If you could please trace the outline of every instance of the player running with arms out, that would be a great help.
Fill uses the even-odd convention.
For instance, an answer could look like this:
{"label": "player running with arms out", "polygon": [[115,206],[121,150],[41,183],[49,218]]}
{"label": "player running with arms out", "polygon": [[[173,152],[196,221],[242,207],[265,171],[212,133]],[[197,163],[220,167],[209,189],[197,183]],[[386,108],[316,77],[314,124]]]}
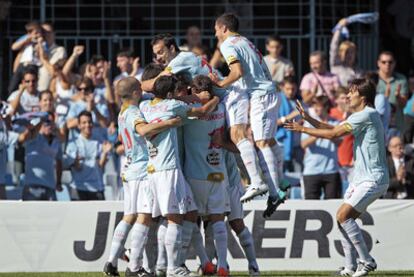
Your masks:
{"label": "player running with arms out", "polygon": [[[217,86],[224,88],[232,85],[248,94],[250,109],[250,123],[255,144],[251,143],[247,138],[248,112],[248,106],[238,112],[244,111],[245,122],[231,126],[230,131],[230,138],[237,146],[252,183],[240,200],[247,201],[258,195],[265,194],[269,189],[269,197],[267,203],[267,208],[264,213],[265,217],[269,216],[276,210],[277,206],[284,202],[287,187],[281,186],[281,180],[283,173],[280,166],[282,161],[278,161],[279,152],[280,150],[274,138],[276,132],[279,101],[267,67],[262,58],[261,54],[250,41],[237,33],[239,24],[238,18],[234,14],[226,13],[217,18],[215,24],[215,34],[221,44],[220,49],[230,69],[230,74],[223,81],[210,74]],[[261,171],[266,179],[268,186],[264,183],[261,177]],[[255,146],[259,149],[256,152]]]}
{"label": "player running with arms out", "polygon": [[[337,273],[343,276],[364,276],[375,270],[377,266],[375,261],[369,253],[361,231],[355,220],[365,211],[369,205],[387,191],[389,180],[385,148],[385,136],[382,122],[380,116],[373,107],[376,93],[376,86],[367,79],[355,79],[350,83],[348,97],[352,114],[342,124],[334,127],[328,124],[317,121],[307,114],[299,102],[297,107],[303,118],[313,125],[316,129],[304,127],[294,122],[285,123],[285,128],[295,131],[305,133],[316,137],[328,139],[335,139],[351,133],[355,136],[354,147],[354,176],[344,196],[344,202],[337,211],[337,220],[339,229],[343,236],[342,241],[345,257],[345,267]],[[358,265],[356,258],[357,253],[359,257]]]}
{"label": "player running with arms out", "polygon": [[138,108],[138,104],[142,94],[139,81],[132,77],[128,77],[118,82],[116,88],[116,92],[122,102],[122,108],[118,117],[119,132],[121,140],[124,146],[127,162],[122,170],[121,174],[124,188],[124,215],[114,232],[109,258],[104,268],[104,273],[109,276],[119,276],[117,268],[117,261],[124,249],[124,245],[130,230],[132,229],[131,254],[129,263],[126,272],[126,276],[150,276],[142,267],[141,257],[145,244],[151,219],[153,203],[153,197],[147,179],[147,172],[148,154],[145,140],[142,135],[153,135],[166,129],[180,125],[182,119],[178,118],[174,118],[157,123],[141,126],[141,136],[137,131],[136,127],[138,123],[142,123],[142,116]]}
{"label": "player running with arms out", "polygon": [[[165,240],[168,267],[167,272],[167,277],[184,276],[189,276],[190,274],[187,269],[180,267],[181,256],[183,227],[183,223],[187,216],[197,218],[197,210],[191,190],[183,175],[180,164],[178,151],[177,132],[176,128],[172,128],[153,136],[147,136],[147,145],[149,152],[149,160],[147,170],[149,174],[149,178],[154,196],[154,217],[161,215],[167,218],[168,222]],[[147,123],[152,123],[161,121],[178,116],[182,118],[203,116],[214,110],[219,101],[218,97],[215,97],[201,107],[196,108],[189,106],[183,102],[173,99],[167,99],[167,95],[173,94],[175,87],[176,79],[171,76],[160,76],[156,81],[152,91],[155,97],[153,100],[144,101],[140,105],[140,109]]]}

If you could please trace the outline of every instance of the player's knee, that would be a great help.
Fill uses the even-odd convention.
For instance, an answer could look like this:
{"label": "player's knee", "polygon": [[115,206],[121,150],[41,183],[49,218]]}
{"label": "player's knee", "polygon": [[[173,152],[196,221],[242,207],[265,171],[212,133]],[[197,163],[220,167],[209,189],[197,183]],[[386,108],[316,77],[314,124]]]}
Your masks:
{"label": "player's knee", "polygon": [[198,215],[197,211],[191,211],[186,214],[185,213],[184,220],[189,221],[195,223],[197,222]]}
{"label": "player's knee", "polygon": [[221,214],[211,214],[209,217],[209,221],[213,223],[220,221],[224,221],[225,216]]}
{"label": "player's knee", "polygon": [[276,143],[275,139],[273,138],[269,139],[255,141],[255,143],[256,147],[260,148],[271,147],[275,145]]}
{"label": "player's knee", "polygon": [[230,128],[230,135],[231,141],[235,144],[239,143],[242,140],[247,138],[247,134],[244,125],[235,125]]}
{"label": "player's knee", "polygon": [[229,224],[233,231],[237,234],[241,233],[245,228],[245,227],[244,223],[242,219],[233,219],[235,220],[229,221]]}
{"label": "player's knee", "polygon": [[137,222],[144,225],[149,226],[152,224],[152,219],[151,214],[139,214],[137,218]]}
{"label": "player's knee", "polygon": [[341,208],[339,208],[336,214],[336,218],[337,222],[339,222],[341,224],[346,221],[349,217],[347,211],[345,209]]}
{"label": "player's knee", "polygon": [[131,225],[133,225],[135,222],[137,218],[137,215],[135,214],[131,214],[127,215],[124,215],[122,219],[122,220]]}

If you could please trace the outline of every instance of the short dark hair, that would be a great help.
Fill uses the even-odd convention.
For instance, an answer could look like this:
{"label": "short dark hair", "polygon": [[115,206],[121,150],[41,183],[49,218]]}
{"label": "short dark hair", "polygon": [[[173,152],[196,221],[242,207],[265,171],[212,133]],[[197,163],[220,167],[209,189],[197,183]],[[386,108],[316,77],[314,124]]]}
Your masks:
{"label": "short dark hair", "polygon": [[386,50],[385,51],[381,51],[378,56],[378,61],[382,55],[387,55],[392,56],[392,57],[395,61],[395,57],[393,53],[393,52]]}
{"label": "short dark hair", "polygon": [[360,96],[365,97],[366,102],[367,106],[374,107],[375,107],[376,86],[375,85],[371,80],[364,78],[359,78],[351,81],[349,86],[350,90],[351,88],[355,88],[358,92]]}
{"label": "short dark hair", "polygon": [[314,56],[320,56],[322,61],[327,61],[327,58],[325,52],[318,50],[311,52],[309,56],[309,57]]}
{"label": "short dark hair", "polygon": [[292,76],[285,76],[282,81],[281,84],[282,86],[286,84],[287,83],[293,84],[297,85],[294,77]]}
{"label": "short dark hair", "polygon": [[135,55],[133,55],[133,50],[131,49],[124,49],[120,51],[119,51],[117,55],[117,57],[124,57],[131,58]]}
{"label": "short dark hair", "polygon": [[32,75],[36,77],[36,81],[38,78],[38,71],[36,66],[35,66],[29,65],[31,66],[27,66],[23,71],[23,74],[22,75],[24,79],[24,76],[28,74]]}
{"label": "short dark hair", "polygon": [[146,66],[145,67],[142,75],[141,80],[144,81],[155,78],[156,77],[164,70],[164,67],[162,65],[154,63],[151,63]]}
{"label": "short dark hair", "polygon": [[93,55],[90,60],[90,64],[92,65],[96,65],[98,62],[105,61],[105,58],[101,55]]}
{"label": "short dark hair", "polygon": [[40,92],[38,98],[39,96],[39,100],[41,100],[43,96],[43,95],[48,94],[53,97],[53,93],[49,90],[44,90]]}
{"label": "short dark hair", "polygon": [[378,73],[374,71],[369,71],[371,72],[366,72],[363,77],[363,78],[368,79],[376,85],[377,85],[379,81],[379,77]]}
{"label": "short dark hair", "polygon": [[275,41],[281,43],[279,44],[283,44],[283,42],[280,36],[279,36],[275,34],[273,35],[271,35],[266,38],[266,44],[268,44],[272,41]]}
{"label": "short dark hair", "polygon": [[79,122],[81,120],[79,119],[83,116],[86,116],[90,118],[92,120],[93,120],[92,113],[86,110],[85,110],[81,112],[80,113],[77,118],[78,118]]}
{"label": "short dark hair", "polygon": [[165,46],[169,49],[172,45],[174,47],[177,52],[179,52],[180,51],[174,36],[169,33],[161,33],[163,34],[159,34],[155,35],[151,41],[151,46],[153,46],[159,42],[159,41],[163,41]]}
{"label": "short dark hair", "polygon": [[191,88],[192,86],[192,91],[195,93],[199,93],[202,91],[207,91],[211,93],[212,93],[213,85],[212,81],[208,76],[202,75],[197,75],[192,81]]}
{"label": "short dark hair", "polygon": [[227,27],[231,32],[237,32],[239,29],[239,20],[237,16],[235,14],[231,13],[224,13],[216,19],[216,23],[219,25],[223,25]]}
{"label": "short dark hair", "polygon": [[164,99],[166,98],[168,93],[173,93],[175,90],[177,80],[175,77],[171,76],[161,76],[156,80],[154,84],[154,88],[152,92],[155,96],[156,97]]}
{"label": "short dark hair", "polygon": [[94,91],[95,87],[92,80],[90,78],[86,77],[82,77],[81,79],[77,81],[75,85],[77,86],[75,87],[79,87],[82,84],[86,84],[87,87],[90,88],[91,91]]}
{"label": "short dark hair", "polygon": [[175,92],[185,90],[187,90],[187,95],[188,93],[188,89],[191,84],[191,79],[185,74],[179,73],[175,75],[175,77],[177,80],[175,90]]}

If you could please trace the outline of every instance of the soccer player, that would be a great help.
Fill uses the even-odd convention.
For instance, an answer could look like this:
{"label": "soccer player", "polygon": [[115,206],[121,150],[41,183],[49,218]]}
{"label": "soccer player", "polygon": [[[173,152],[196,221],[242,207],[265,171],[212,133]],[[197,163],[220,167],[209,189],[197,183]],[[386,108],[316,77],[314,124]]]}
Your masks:
{"label": "soccer player", "polygon": [[[237,146],[252,183],[247,190],[241,200],[246,201],[250,200],[256,196],[264,194],[269,190],[269,197],[267,203],[267,208],[264,213],[265,217],[269,216],[276,210],[277,206],[284,202],[286,195],[285,191],[281,190],[278,166],[280,162],[277,158],[280,150],[274,138],[277,126],[277,120],[279,101],[268,69],[261,54],[250,41],[237,33],[239,24],[238,18],[234,14],[226,13],[217,18],[215,24],[215,34],[221,44],[220,49],[230,69],[230,73],[224,80],[219,80],[212,75],[211,76],[219,87],[225,88],[233,85],[248,94],[250,107],[250,124],[252,131],[255,145],[247,139],[247,123],[231,126],[231,139]],[[264,183],[261,177],[261,171],[267,180],[268,186]],[[256,153],[255,144],[258,149]],[[247,118],[247,108],[245,112]]]}
{"label": "soccer player", "polygon": [[[297,107],[303,118],[316,128],[306,128],[295,122],[286,123],[285,128],[295,131],[326,139],[335,139],[351,133],[354,135],[354,176],[344,196],[344,202],[337,211],[338,226],[343,236],[342,241],[345,257],[345,267],[338,273],[343,276],[364,276],[376,269],[377,265],[374,259],[369,253],[361,231],[355,220],[365,211],[370,204],[386,192],[389,184],[389,179],[387,166],[384,128],[379,113],[373,108],[376,94],[375,84],[366,79],[355,79],[350,83],[348,97],[352,113],[343,123],[335,127],[318,121],[307,114],[299,102]],[[359,264],[357,268],[356,252],[359,257]]]}
{"label": "soccer player", "polygon": [[[216,132],[224,132],[225,122],[225,109],[224,104],[220,103],[215,110],[208,114],[195,120],[190,120],[184,127],[184,136],[185,154],[184,173],[191,187],[197,206],[199,215],[207,218],[212,226],[217,256],[217,276],[228,276],[229,272],[227,268],[227,230],[224,221],[227,201],[226,192],[226,170],[223,150],[220,146],[213,143],[212,138]],[[197,96],[203,105],[213,98],[212,91],[212,81],[208,76],[198,75],[193,79],[191,87],[192,94]],[[207,260],[201,267],[205,272],[206,267],[210,266],[211,262]]]}
{"label": "soccer player", "polygon": [[[176,128],[171,128],[156,135],[147,137],[147,143],[149,154],[149,160],[147,169],[154,196],[154,208],[153,217],[161,215],[167,218],[168,222],[165,238],[168,264],[167,276],[171,277],[180,276],[189,276],[190,274],[187,269],[181,267],[180,260],[182,245],[186,243],[181,240],[186,239],[191,240],[191,236],[197,215],[197,209],[194,202],[194,197],[188,184],[185,180],[180,166]],[[156,97],[152,100],[145,101],[140,104],[140,109],[146,122],[150,123],[162,121],[174,117],[179,116],[182,118],[202,116],[212,111],[218,103],[219,99],[215,97],[203,106],[198,108],[191,107],[183,102],[173,99],[167,99],[167,94],[173,94],[175,89],[176,79],[171,76],[161,76],[155,81],[152,92]],[[185,231],[189,236],[183,236],[184,221],[189,221]]]}
{"label": "soccer player", "polygon": [[[123,218],[117,226],[114,232],[109,259],[104,268],[104,273],[109,276],[119,276],[117,268],[117,260],[124,249],[124,245],[130,230],[132,229],[131,254],[129,263],[126,272],[126,276],[151,276],[142,267],[141,258],[148,234],[149,227],[151,223],[151,217],[153,202],[153,198],[151,190],[147,181],[147,173],[148,153],[146,143],[144,137],[137,133],[136,126],[142,123],[142,117],[140,112],[138,106],[142,93],[139,82],[133,77],[127,77],[117,82],[116,91],[122,102],[122,107],[118,117],[119,133],[124,149],[127,161],[122,170],[121,176],[123,181],[124,191],[124,214]],[[178,118],[174,118],[157,123],[141,126],[141,134],[146,135],[156,134],[156,133],[180,124],[181,120]]]}

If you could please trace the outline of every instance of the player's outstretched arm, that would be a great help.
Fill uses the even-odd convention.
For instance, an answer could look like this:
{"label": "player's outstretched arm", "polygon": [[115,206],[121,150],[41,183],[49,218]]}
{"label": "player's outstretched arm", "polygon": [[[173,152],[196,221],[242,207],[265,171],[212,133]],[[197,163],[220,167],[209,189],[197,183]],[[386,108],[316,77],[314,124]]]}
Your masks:
{"label": "player's outstretched arm", "polygon": [[334,127],[334,126],[317,120],[312,117],[306,112],[301,103],[299,100],[296,100],[296,108],[299,112],[303,119],[308,122],[313,126],[318,129],[333,129]]}
{"label": "player's outstretched arm", "polygon": [[219,97],[215,96],[213,98],[201,107],[194,107],[187,111],[187,116],[192,117],[200,117],[205,115],[213,111],[214,111],[220,100]]}
{"label": "player's outstretched arm", "polygon": [[140,135],[145,137],[149,137],[155,135],[168,129],[171,128],[180,126],[182,123],[182,121],[180,117],[176,117],[164,121],[153,123],[140,122],[135,125],[135,131]]}
{"label": "player's outstretched arm", "polygon": [[295,122],[289,122],[284,125],[286,129],[297,132],[305,133],[315,137],[333,140],[341,137],[351,132],[351,129],[345,124],[341,124],[334,127],[333,128],[325,129],[319,128],[321,129],[308,128],[301,125]]}

